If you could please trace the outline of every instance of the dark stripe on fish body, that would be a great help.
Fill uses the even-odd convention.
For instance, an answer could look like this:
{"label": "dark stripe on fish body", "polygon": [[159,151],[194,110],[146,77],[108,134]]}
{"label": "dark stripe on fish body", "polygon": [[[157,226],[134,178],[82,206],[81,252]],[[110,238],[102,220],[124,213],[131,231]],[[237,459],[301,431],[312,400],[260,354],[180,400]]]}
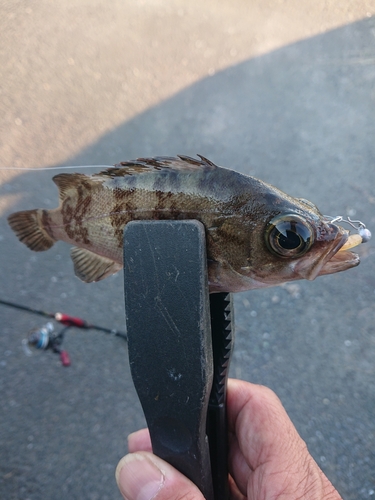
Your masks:
{"label": "dark stripe on fish body", "polygon": [[41,220],[43,228],[48,234],[51,238],[55,238],[54,237],[51,230],[51,219],[49,213],[49,211],[45,209],[42,210]]}
{"label": "dark stripe on fish body", "polygon": [[182,182],[182,176],[180,172],[174,170],[170,170],[168,173],[169,187],[170,191],[176,193],[181,192],[182,188],[181,186]]}
{"label": "dark stripe on fish body", "polygon": [[119,187],[115,187],[113,190],[113,194],[116,201],[123,201],[128,195],[129,194],[128,191]]}
{"label": "dark stripe on fish body", "polygon": [[164,192],[168,190],[169,190],[169,184],[167,176],[164,172],[160,172],[158,175],[154,175],[153,178],[152,191],[157,192],[159,191]]}
{"label": "dark stripe on fish body", "polygon": [[78,201],[76,207],[74,211],[74,219],[75,217],[77,223],[81,225],[82,221],[88,210],[92,200],[92,198],[91,194],[86,195],[85,197],[82,189],[78,190],[79,196]]}
{"label": "dark stripe on fish body", "polygon": [[[110,221],[111,225],[114,229],[114,235],[117,240],[119,248],[122,248],[123,244],[123,231],[124,227],[129,221],[134,219],[134,213],[137,209],[136,198],[137,194],[137,190],[133,189],[123,189],[121,190],[123,194],[121,195],[122,201],[120,201],[120,196],[118,192],[120,189],[116,187],[118,202],[114,206],[111,212],[110,217]],[[116,200],[116,195],[114,192],[114,197]]]}
{"label": "dark stripe on fish body", "polygon": [[83,178],[82,177],[81,182],[82,187],[86,189],[86,191],[91,191],[92,189],[92,185],[90,181],[91,180],[85,180],[87,179]]}
{"label": "dark stripe on fish body", "polygon": [[200,192],[202,196],[206,196],[212,194],[212,190],[215,190],[215,183],[212,182],[211,176],[210,173],[212,172],[205,170],[201,170],[195,177],[196,189],[199,194]]}
{"label": "dark stripe on fish body", "polygon": [[126,175],[126,177],[121,176],[113,178],[112,182],[114,182],[116,187],[117,185],[119,189],[124,189],[125,186],[125,191],[129,190],[133,190],[137,188],[139,185],[141,181],[136,175]]}
{"label": "dark stripe on fish body", "polygon": [[88,237],[88,228],[80,224],[77,228],[76,233],[77,237],[76,241],[79,242],[81,241],[85,244],[90,244],[91,242],[89,238]]}
{"label": "dark stripe on fish body", "polygon": [[164,192],[156,189],[155,194],[156,200],[156,204],[154,210],[155,212],[169,208],[170,208],[172,199],[174,196],[172,192],[170,191]]}
{"label": "dark stripe on fish body", "polygon": [[61,212],[63,223],[65,226],[70,224],[73,218],[73,209],[71,205],[71,199],[72,198],[68,197],[62,202]]}

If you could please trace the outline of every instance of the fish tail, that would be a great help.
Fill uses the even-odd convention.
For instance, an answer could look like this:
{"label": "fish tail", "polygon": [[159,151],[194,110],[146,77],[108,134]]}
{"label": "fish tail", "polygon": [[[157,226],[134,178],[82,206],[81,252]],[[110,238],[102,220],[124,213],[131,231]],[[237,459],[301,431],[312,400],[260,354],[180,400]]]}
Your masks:
{"label": "fish tail", "polygon": [[42,222],[43,210],[35,209],[34,210],[22,211],[14,213],[8,216],[8,222],[11,228],[19,239],[22,242],[30,249],[36,251],[45,251],[52,247],[56,240],[53,239],[47,231]]}

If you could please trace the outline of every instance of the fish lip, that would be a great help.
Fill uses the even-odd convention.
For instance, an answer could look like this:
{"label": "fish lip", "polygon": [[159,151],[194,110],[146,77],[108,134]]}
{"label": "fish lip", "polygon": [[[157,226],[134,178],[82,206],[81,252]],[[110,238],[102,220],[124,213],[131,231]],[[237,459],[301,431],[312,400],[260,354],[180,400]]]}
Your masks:
{"label": "fish lip", "polygon": [[341,252],[337,252],[333,255],[331,259],[326,262],[320,270],[318,276],[339,272],[358,266],[360,263],[360,258],[358,254],[349,250],[346,250]]}
{"label": "fish lip", "polygon": [[297,273],[303,278],[309,280],[314,280],[317,276],[336,273],[357,266],[359,263],[359,256],[356,254],[348,250],[339,252],[340,248],[347,242],[349,233],[340,226],[336,226],[337,233],[335,237],[331,242],[328,251],[324,252],[314,263],[312,266],[301,262],[301,269],[297,264],[296,269]]}

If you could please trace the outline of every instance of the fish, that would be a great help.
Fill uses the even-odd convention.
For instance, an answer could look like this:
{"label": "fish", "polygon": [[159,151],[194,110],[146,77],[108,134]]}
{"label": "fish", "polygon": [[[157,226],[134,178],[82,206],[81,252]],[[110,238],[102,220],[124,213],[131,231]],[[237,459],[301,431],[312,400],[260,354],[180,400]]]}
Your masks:
{"label": "fish", "polygon": [[139,158],[133,161],[124,161],[93,175],[78,173],[61,173],[52,177],[59,190],[59,207],[50,210],[40,209],[19,211],[8,216],[8,223],[21,242],[34,251],[46,251],[59,240],[72,244],[71,255],[76,276],[86,283],[99,281],[119,271],[123,266],[123,229],[130,220],[198,220],[204,225],[206,240],[209,292],[237,292],[273,286],[300,279],[313,280],[317,277],[351,269],[359,264],[359,256],[350,249],[363,241],[356,235],[352,235],[332,218],[323,215],[313,203],[302,198],[294,198],[263,181],[217,165],[199,154],[198,159],[180,155],[176,157]]}

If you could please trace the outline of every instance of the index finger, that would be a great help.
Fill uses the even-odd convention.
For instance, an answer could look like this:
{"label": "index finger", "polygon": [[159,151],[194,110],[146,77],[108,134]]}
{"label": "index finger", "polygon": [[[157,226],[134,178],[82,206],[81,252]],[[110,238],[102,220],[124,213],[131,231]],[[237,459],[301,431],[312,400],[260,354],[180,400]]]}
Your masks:
{"label": "index finger", "polygon": [[235,435],[245,459],[250,469],[254,470],[261,464],[275,457],[285,457],[291,454],[290,447],[296,445],[305,446],[276,394],[267,387],[233,379],[228,379],[227,404],[228,432]]}

